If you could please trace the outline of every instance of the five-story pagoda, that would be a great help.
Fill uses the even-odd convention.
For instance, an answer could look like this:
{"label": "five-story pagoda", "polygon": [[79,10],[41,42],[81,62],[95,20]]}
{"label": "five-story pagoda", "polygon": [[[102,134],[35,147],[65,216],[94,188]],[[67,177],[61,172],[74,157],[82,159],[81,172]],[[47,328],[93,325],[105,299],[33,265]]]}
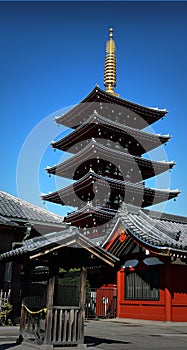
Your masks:
{"label": "five-story pagoda", "polygon": [[42,196],[43,200],[75,207],[75,211],[68,214],[64,219],[69,224],[86,229],[89,235],[89,228],[93,228],[95,235],[99,235],[102,225],[108,223],[115,215],[122,202],[140,207],[145,207],[175,198],[179,194],[179,190],[163,190],[147,188],[144,181],[173,168],[175,162],[154,161],[141,157],[147,152],[169,141],[170,135],[152,134],[141,130],[166,115],[166,110],[145,107],[121,98],[114,91],[116,84],[116,49],[112,29],[110,29],[110,37],[106,44],[106,53],[104,79],[105,91],[97,86],[91,91],[89,95],[73,108],[62,116],[56,118],[56,122],[72,128],[72,132],[61,139],[52,143],[53,148],[72,153],[72,156],[60,164],[47,168],[47,173],[75,180],[72,184],[52,193]]}

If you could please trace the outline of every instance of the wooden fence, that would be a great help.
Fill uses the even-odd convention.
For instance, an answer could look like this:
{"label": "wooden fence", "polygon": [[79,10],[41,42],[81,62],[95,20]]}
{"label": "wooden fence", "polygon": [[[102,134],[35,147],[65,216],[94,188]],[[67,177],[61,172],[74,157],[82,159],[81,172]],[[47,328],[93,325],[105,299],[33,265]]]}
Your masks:
{"label": "wooden fence", "polygon": [[[52,306],[52,319],[50,323],[50,330],[46,325],[46,321],[44,315],[44,311],[37,313],[30,313],[29,310],[22,306],[22,317],[21,334],[24,339],[32,342],[38,344],[48,344],[64,346],[75,345],[79,344],[81,336],[81,319],[80,321],[81,313],[79,307],[57,306]],[[50,337],[46,340],[47,334],[50,334]]]}
{"label": "wooden fence", "polygon": [[79,343],[80,335],[80,329],[79,325],[81,324],[80,319],[80,308],[78,307],[68,307],[54,306],[53,309],[53,318],[51,335],[52,337],[51,341],[53,345],[77,344]]}
{"label": "wooden fence", "polygon": [[24,298],[21,311],[20,328],[20,332],[19,341],[25,340],[33,342],[37,344],[57,346],[72,346],[84,343],[84,331],[86,284],[86,268],[83,267],[80,275],[80,288],[79,299],[77,302],[79,306],[54,304],[55,284],[56,279],[54,275],[50,277],[47,288],[46,302],[44,304],[44,299],[40,296],[29,296]]}

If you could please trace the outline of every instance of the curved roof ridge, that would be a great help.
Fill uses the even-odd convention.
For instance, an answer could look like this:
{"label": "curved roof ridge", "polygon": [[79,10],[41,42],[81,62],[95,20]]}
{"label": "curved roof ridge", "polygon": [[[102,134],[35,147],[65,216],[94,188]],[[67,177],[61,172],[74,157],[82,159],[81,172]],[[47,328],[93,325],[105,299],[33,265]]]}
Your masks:
{"label": "curved roof ridge", "polygon": [[[129,158],[132,159],[134,158],[142,160],[147,162],[147,161],[152,163],[161,164],[177,164],[173,161],[166,162],[165,160],[159,161],[153,161],[145,158],[137,157],[139,156],[134,156],[130,154],[121,152],[114,149],[109,149],[108,147],[104,146],[99,143],[94,139],[94,140],[92,139],[84,148],[75,155],[70,156],[70,158],[59,164],[64,164],[65,162],[70,160],[72,158],[85,153],[85,151],[89,150],[92,146],[97,146],[95,147],[101,148],[108,151],[118,155],[120,154],[121,155],[124,157],[124,155]],[[52,167],[46,167],[45,169],[47,170]]]}
{"label": "curved roof ridge", "polygon": [[[112,95],[112,97],[113,97],[117,100],[127,102],[139,107],[147,109],[153,110],[157,112],[163,112],[167,113],[169,111],[165,108],[161,108],[155,107],[145,106],[134,102],[130,100],[127,100],[123,98],[116,95]],[[105,90],[104,90],[99,87],[96,88],[99,89],[101,92],[106,93]]]}
{"label": "curved roof ridge", "polygon": [[[80,114],[87,112],[93,107],[92,103],[110,103],[111,105],[115,105],[122,108],[123,111],[125,111],[124,108],[128,109],[132,112],[137,114],[142,120],[139,120],[140,124],[138,128],[140,129],[144,127],[148,124],[151,124],[163,117],[167,114],[167,109],[161,109],[150,107],[144,106],[134,102],[126,100],[122,98],[108,93],[100,88],[101,87],[96,86],[90,93],[71,109],[67,112],[55,118],[56,122],[62,124],[76,128],[84,118],[82,114],[82,117]],[[131,120],[127,123],[131,125],[135,123]],[[126,120],[127,115],[123,115]]]}
{"label": "curved roof ridge", "polygon": [[145,187],[145,185],[143,182],[139,183],[134,183],[129,181],[123,180],[115,179],[105,176],[100,175],[96,173],[92,170],[93,171],[89,170],[84,176],[72,183],[56,191],[47,193],[47,194],[41,194],[42,200],[44,196],[53,195],[58,192],[59,196],[64,190],[68,190],[67,191],[73,187],[75,188],[77,185],[90,177],[99,179],[107,182],[116,184],[120,185],[129,186],[137,189],[141,189],[147,191],[151,190],[152,191],[161,193],[166,194],[164,193],[179,194],[180,192],[180,190],[176,189],[173,190],[169,189],[159,189],[155,188]]}
{"label": "curved roof ridge", "polygon": [[89,201],[86,205],[79,209],[68,214],[68,217],[72,215],[78,214],[82,212],[85,212],[85,210],[90,211],[90,210],[92,211],[106,213],[108,215],[113,212],[113,213],[117,213],[117,211],[116,210],[112,210],[107,208],[107,211],[105,208],[92,206],[92,205]]}
{"label": "curved roof ridge", "polygon": [[66,160],[59,164],[55,165],[54,166],[45,168],[46,169],[48,173],[53,173],[57,169],[61,169],[63,166],[63,168],[76,159],[82,157],[80,156],[84,155],[84,159],[86,159],[86,152],[88,152],[89,153],[92,149],[94,152],[94,149],[104,151],[110,155],[108,156],[114,155],[112,156],[116,158],[114,159],[123,159],[121,160],[127,159],[131,162],[135,161],[139,164],[143,163],[149,167],[149,166],[154,168],[154,166],[161,166],[165,165],[167,167],[168,165],[168,170],[173,167],[176,163],[173,161],[166,162],[165,160],[161,161],[155,161],[140,157],[131,155],[127,153],[120,152],[102,145],[99,143],[94,139],[92,139],[87,145],[76,154],[71,156]]}
{"label": "curved roof ridge", "polygon": [[140,217],[144,218],[145,220],[146,218],[146,222],[147,221],[155,224],[153,225],[163,231],[163,228],[165,232],[170,233],[174,233],[172,234],[176,236],[176,232],[177,233],[179,232],[175,230],[172,231],[171,227],[169,230],[166,226],[167,225],[162,224],[162,222],[161,222],[156,219],[151,218],[150,216],[146,214],[141,210],[140,211]]}
{"label": "curved roof ridge", "polygon": [[145,109],[151,112],[152,111],[156,112],[157,113],[163,113],[165,114],[169,111],[165,108],[163,108],[144,106],[142,105],[129,100],[127,100],[121,97],[107,93],[106,91],[102,89],[97,85],[96,85],[87,96],[86,96],[71,109],[60,116],[56,117],[55,118],[55,119],[57,123],[67,114],[74,111],[80,105],[88,101],[89,99],[94,93],[99,91],[101,93],[107,98],[110,100],[118,102],[125,103],[135,106],[139,108]]}
{"label": "curved roof ridge", "polygon": [[146,189],[145,186],[145,184],[143,182],[139,183],[133,183],[129,181],[123,180],[115,179],[105,176],[100,175],[96,173],[92,170],[89,170],[86,174],[79,179],[72,183],[56,191],[47,193],[48,194],[42,193],[41,196],[42,200],[44,198],[42,197],[49,195],[57,193],[59,193],[59,194],[66,189],[68,190],[69,189],[77,185],[88,178],[91,177],[103,180],[103,181],[120,184],[123,185],[131,186],[135,188]]}
{"label": "curved roof ridge", "polygon": [[[177,241],[177,240],[170,236],[162,230],[156,227],[154,220],[150,223],[151,227],[149,229],[149,223],[146,218],[141,217],[142,220],[140,220],[140,209],[139,214],[129,214],[125,213],[124,218],[122,215],[121,219],[123,224],[123,220],[124,220],[126,228],[129,229],[132,234],[143,242],[144,242],[150,245],[154,246],[153,242],[155,238],[157,241],[156,245],[160,248],[166,247],[168,249],[169,245],[173,244],[174,245],[178,247],[179,245]],[[125,216],[127,216],[131,223],[130,228],[129,225]],[[134,231],[133,226],[134,226],[136,230],[139,230],[139,232]]]}
{"label": "curved roof ridge", "polygon": [[154,230],[153,232],[153,228],[156,226],[151,224],[151,228],[150,226],[146,220],[140,220],[140,214],[137,219],[136,215],[130,214],[129,213],[129,217],[133,225],[135,225],[136,228],[142,230],[140,231],[147,233],[145,234],[149,234],[151,230],[151,235],[159,239],[160,239],[160,232],[156,227],[156,231]]}
{"label": "curved roof ridge", "polygon": [[149,233],[150,232],[149,225],[151,225],[151,236],[160,239],[162,234],[166,240],[164,243],[164,244],[168,243],[168,239],[174,243],[176,244],[176,239],[175,241],[176,231],[174,237],[169,237],[168,236],[168,231],[162,229],[159,225],[159,223],[155,222],[148,221],[148,219],[147,217],[145,218],[141,216],[141,212],[140,210],[140,214],[137,220],[141,222],[142,224],[143,229],[147,228],[147,232]]}
{"label": "curved roof ridge", "polygon": [[[138,214],[130,214],[130,215],[126,212],[123,216],[122,214],[121,221],[122,223],[129,232],[132,237],[141,241],[150,245],[151,244],[151,240],[149,237],[150,229],[149,231],[140,225],[138,225],[135,221],[134,223],[133,217]],[[160,241],[159,235],[155,236],[155,237],[159,242],[160,245],[161,243],[161,239]]]}
{"label": "curved roof ridge", "polygon": [[[167,134],[168,135],[157,134],[151,133],[138,129],[131,127],[127,125],[123,125],[119,123],[112,120],[106,118],[96,111],[94,111],[88,118],[88,119],[81,124],[74,130],[70,133],[59,140],[50,142],[54,148],[54,145],[59,143],[64,139],[70,137],[78,132],[79,132],[88,124],[93,120],[94,122],[94,119],[98,119],[104,121],[106,121],[106,125],[109,125],[114,126],[120,130],[122,129],[124,131],[130,131],[129,135],[135,134],[135,133],[144,137],[148,138],[152,137],[153,139],[167,139],[162,141],[165,142],[167,142],[171,137],[171,135]],[[159,141],[162,142],[161,140]]]}
{"label": "curved roof ridge", "polygon": [[183,216],[175,214],[169,213],[161,212],[154,210],[146,209],[142,209],[142,211],[148,214],[152,218],[173,222],[179,223],[182,224],[187,224],[187,216]]}

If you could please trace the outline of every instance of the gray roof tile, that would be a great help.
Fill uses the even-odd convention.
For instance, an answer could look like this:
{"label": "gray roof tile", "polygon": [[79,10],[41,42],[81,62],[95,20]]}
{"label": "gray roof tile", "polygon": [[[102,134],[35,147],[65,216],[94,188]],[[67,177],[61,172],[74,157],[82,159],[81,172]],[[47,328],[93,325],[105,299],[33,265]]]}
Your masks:
{"label": "gray roof tile", "polygon": [[[13,257],[31,253],[35,252],[39,252],[44,251],[46,247],[57,246],[61,247],[61,245],[66,246],[64,245],[76,246],[74,247],[80,246],[86,248],[86,244],[89,248],[91,247],[96,251],[98,257],[98,251],[101,255],[105,255],[108,259],[109,263],[111,262],[113,265],[120,260],[119,259],[95,243],[91,241],[86,237],[79,233],[78,229],[74,227],[71,227],[66,230],[59,232],[55,232],[44,235],[45,236],[35,237],[24,242],[22,247],[17,248],[13,250],[0,254],[0,260],[6,259],[10,259]],[[72,237],[74,240],[74,244],[72,244]],[[81,241],[84,241],[83,245],[81,245]]]}
{"label": "gray roof tile", "polygon": [[156,217],[153,214],[153,218],[151,211],[145,211],[138,208],[126,205],[123,205],[123,208],[119,212],[118,217],[121,222],[129,231],[135,238],[141,241],[145,244],[152,245],[152,248],[161,249],[171,249],[176,251],[183,251],[183,253],[187,255],[187,223],[179,222],[180,221],[175,222],[174,217],[171,215],[167,214],[167,221],[164,216],[162,218],[162,213]]}
{"label": "gray roof tile", "polygon": [[38,222],[50,224],[59,224],[63,223],[63,217],[48,211],[24,200],[2,191],[0,191],[0,216],[4,217],[6,219],[11,219],[11,221],[16,221],[20,220],[27,221],[29,220],[33,222]]}
{"label": "gray roof tile", "polygon": [[17,224],[13,222],[10,221],[12,220],[7,219],[7,218],[2,216],[1,214],[0,216],[0,225],[15,226],[17,226]]}

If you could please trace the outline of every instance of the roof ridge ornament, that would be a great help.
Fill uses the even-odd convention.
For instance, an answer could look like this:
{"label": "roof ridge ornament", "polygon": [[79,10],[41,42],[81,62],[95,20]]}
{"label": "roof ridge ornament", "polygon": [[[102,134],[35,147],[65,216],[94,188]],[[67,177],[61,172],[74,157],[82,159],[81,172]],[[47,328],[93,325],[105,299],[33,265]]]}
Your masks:
{"label": "roof ridge ornament", "polygon": [[113,39],[113,28],[110,28],[109,33],[110,31],[109,35],[110,39],[106,41],[106,54],[105,59],[104,78],[104,85],[106,88],[106,92],[116,95],[114,92],[114,88],[116,87],[116,48],[115,43]]}

